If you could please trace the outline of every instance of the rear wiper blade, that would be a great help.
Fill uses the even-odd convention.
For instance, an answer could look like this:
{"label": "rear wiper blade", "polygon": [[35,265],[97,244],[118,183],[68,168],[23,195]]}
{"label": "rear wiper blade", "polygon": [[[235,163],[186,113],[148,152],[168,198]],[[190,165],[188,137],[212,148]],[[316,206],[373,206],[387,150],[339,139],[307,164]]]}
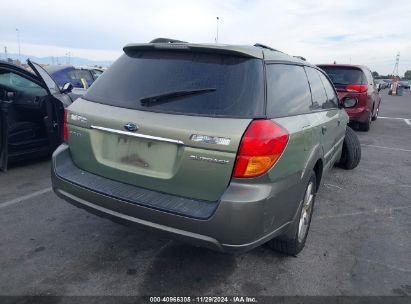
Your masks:
{"label": "rear wiper blade", "polygon": [[149,107],[149,106],[156,105],[163,103],[169,102],[180,98],[183,97],[211,92],[216,91],[216,88],[200,88],[202,89],[184,90],[178,91],[165,93],[154,96],[146,97],[140,99],[141,105]]}

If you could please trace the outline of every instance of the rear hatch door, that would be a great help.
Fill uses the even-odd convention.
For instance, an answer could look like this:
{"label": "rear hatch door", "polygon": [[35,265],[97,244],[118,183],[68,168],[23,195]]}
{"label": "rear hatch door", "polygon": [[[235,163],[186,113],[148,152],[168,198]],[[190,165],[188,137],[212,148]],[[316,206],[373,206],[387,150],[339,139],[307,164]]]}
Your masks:
{"label": "rear hatch door", "polygon": [[335,87],[338,94],[340,100],[346,97],[357,97],[359,92],[352,89],[367,83],[363,72],[360,68],[353,66],[324,65],[319,65],[319,67],[325,71],[328,75],[332,81]]}
{"label": "rear hatch door", "polygon": [[157,191],[203,200],[215,201],[219,199],[230,182],[237,151],[242,136],[252,119],[263,115],[264,101],[264,85],[262,60],[255,58],[250,58],[234,55],[199,52],[147,51],[136,51],[124,55],[114,63],[112,67],[99,77],[84,97],[77,100],[70,106],[68,114],[69,144],[72,157],[77,166],[85,170],[111,179]]}

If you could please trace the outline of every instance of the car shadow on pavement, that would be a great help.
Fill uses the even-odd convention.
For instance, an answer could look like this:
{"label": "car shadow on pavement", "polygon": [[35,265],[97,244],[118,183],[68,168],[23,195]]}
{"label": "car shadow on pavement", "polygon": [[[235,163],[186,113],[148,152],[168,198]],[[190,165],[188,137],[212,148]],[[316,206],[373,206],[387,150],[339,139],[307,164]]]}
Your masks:
{"label": "car shadow on pavement", "polygon": [[[169,295],[170,292],[178,290],[180,294],[190,295],[195,294],[204,294],[208,291],[212,290],[214,295],[225,295],[225,283],[229,285],[229,278],[238,267],[243,268],[238,264],[247,263],[247,260],[257,258],[263,263],[272,265],[273,263],[280,264],[286,259],[291,257],[273,251],[265,245],[256,248],[249,252],[240,254],[231,254],[216,252],[205,248],[192,246],[174,241],[171,241],[157,254],[148,270],[145,274],[143,280],[140,285],[139,292],[140,295]],[[283,272],[280,266],[279,273]]]}
{"label": "car shadow on pavement", "polygon": [[50,155],[46,155],[48,156],[43,156],[31,159],[29,159],[21,160],[17,162],[13,162],[9,164],[8,165],[8,171],[13,170],[17,170],[22,168],[24,169],[25,168],[37,166],[43,166],[41,165],[50,161]]}
{"label": "car shadow on pavement", "polygon": [[[225,254],[213,251],[206,248],[196,247],[176,242],[170,242],[157,254],[148,270],[145,274],[139,290],[139,295],[168,295],[177,289],[182,294],[188,295],[201,293],[221,285],[234,271],[236,267],[236,257],[233,255]],[[212,294],[223,294],[224,290],[218,290]]]}

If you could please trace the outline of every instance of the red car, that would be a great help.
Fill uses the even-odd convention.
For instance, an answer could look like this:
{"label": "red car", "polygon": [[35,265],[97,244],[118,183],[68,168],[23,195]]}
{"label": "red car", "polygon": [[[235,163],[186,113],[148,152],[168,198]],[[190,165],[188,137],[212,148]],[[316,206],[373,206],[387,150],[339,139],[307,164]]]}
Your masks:
{"label": "red car", "polygon": [[326,72],[334,84],[340,100],[345,106],[351,122],[359,123],[359,128],[364,131],[368,131],[370,128],[371,122],[377,119],[379,111],[381,100],[379,93],[380,87],[374,80],[371,72],[368,67],[364,66],[354,65],[330,64],[324,65],[317,65]]}

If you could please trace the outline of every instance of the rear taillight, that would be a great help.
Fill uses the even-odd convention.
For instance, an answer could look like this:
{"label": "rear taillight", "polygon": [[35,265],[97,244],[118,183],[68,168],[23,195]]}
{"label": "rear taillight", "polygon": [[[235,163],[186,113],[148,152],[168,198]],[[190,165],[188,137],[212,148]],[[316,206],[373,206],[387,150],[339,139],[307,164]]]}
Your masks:
{"label": "rear taillight", "polygon": [[280,126],[269,120],[254,120],[247,129],[241,141],[233,173],[233,177],[241,178],[254,177],[261,175],[268,171],[277,161],[286,147],[288,140],[288,133]]}
{"label": "rear taillight", "polygon": [[367,92],[368,88],[368,86],[366,85],[352,84],[348,84],[345,89],[350,92],[357,92],[362,93]]}
{"label": "rear taillight", "polygon": [[65,142],[69,141],[68,140],[68,131],[67,120],[68,112],[66,108],[64,111],[64,115],[63,132],[63,137]]}

